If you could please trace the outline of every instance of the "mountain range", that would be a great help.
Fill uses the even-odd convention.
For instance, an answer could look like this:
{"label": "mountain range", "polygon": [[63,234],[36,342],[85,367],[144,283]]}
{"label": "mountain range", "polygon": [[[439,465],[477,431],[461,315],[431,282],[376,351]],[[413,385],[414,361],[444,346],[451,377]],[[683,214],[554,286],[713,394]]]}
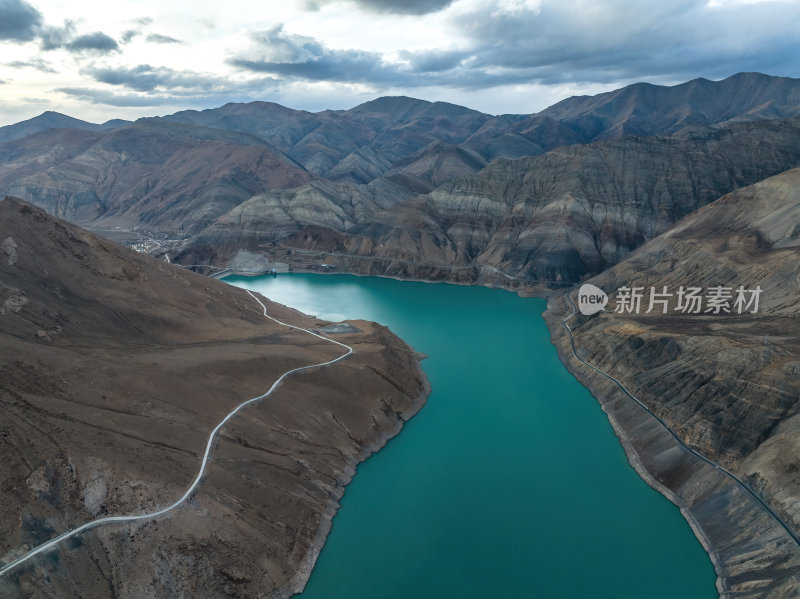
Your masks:
{"label": "mountain range", "polygon": [[800,80],[745,73],[717,82],[699,79],[671,87],[637,84],[598,96],[569,98],[537,114],[493,116],[451,104],[400,97],[383,97],[351,109],[310,113],[263,101],[143,119],[130,124],[77,125],[48,114],[32,119],[41,130],[48,122],[58,126],[0,144],[0,188],[70,221],[95,227],[137,227],[164,232],[185,241],[169,258],[187,264],[227,265],[238,250],[256,251],[302,268],[331,256],[339,269],[397,276],[520,285],[568,283],[598,273],[693,210],[734,189],[799,165],[796,115],[800,114]]}
{"label": "mountain range", "polygon": [[[671,87],[637,84],[596,96],[570,98],[532,115],[490,115],[452,104],[401,97],[383,97],[348,110],[300,111],[261,101],[122,123],[88,124],[50,113],[0,131],[0,190],[20,197],[61,218],[99,230],[170,239],[147,246],[152,255],[196,270],[257,273],[276,267],[305,271],[331,271],[492,286],[551,297],[547,320],[564,364],[599,398],[637,471],[680,507],[713,559],[721,597],[794,597],[800,588],[800,543],[792,532],[800,525],[797,447],[798,347],[800,136],[800,80],[743,72],[718,82],[699,79]],[[685,285],[761,288],[763,296],[759,314],[626,314],[609,309],[591,317],[571,316],[563,292],[587,280],[610,293],[626,285],[675,289]],[[92,304],[114,326],[145,331],[163,320],[167,330],[177,330],[169,313],[131,312],[114,294],[103,297],[111,312]],[[4,310],[18,315],[45,285],[3,278]],[[34,267],[49,273],[66,255],[82,260],[89,254],[71,239],[89,235],[70,230]],[[52,310],[42,312],[43,324],[10,333],[60,341],[63,317]],[[90,272],[117,280],[139,271],[102,267],[106,260],[89,259]],[[20,246],[11,228],[2,249],[8,262]],[[163,270],[193,289],[204,280]],[[36,378],[10,369],[21,388]],[[51,285],[56,296],[74,284],[67,279]],[[195,297],[190,302],[202,316],[212,309]],[[280,565],[285,582],[294,563]],[[34,221],[56,222],[38,210]]]}
{"label": "mountain range", "polygon": [[559,148],[544,155],[517,159],[496,159],[477,174],[456,178],[423,195],[382,207],[373,196],[349,195],[350,188],[314,182],[298,189],[259,194],[238,206],[191,239],[186,249],[172,258],[187,264],[227,264],[237,251],[268,252],[275,259],[291,263],[309,252],[348,272],[414,278],[525,285],[573,283],[604,270],[690,212],[735,189],[800,165],[800,120],[733,123],[713,128],[692,129],[667,137],[632,138]]}

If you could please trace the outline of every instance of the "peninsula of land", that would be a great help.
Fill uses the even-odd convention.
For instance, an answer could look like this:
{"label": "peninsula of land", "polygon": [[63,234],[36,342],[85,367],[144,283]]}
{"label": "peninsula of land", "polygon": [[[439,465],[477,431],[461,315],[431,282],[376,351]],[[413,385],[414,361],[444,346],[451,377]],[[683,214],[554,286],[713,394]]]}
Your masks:
{"label": "peninsula of land", "polygon": [[[304,112],[262,101],[98,126],[51,113],[0,129],[0,187],[57,216],[91,228],[159,258],[158,266],[177,288],[217,284],[165,266],[169,261],[207,275],[301,272],[338,272],[488,286],[552,298],[546,318],[565,365],[600,399],[639,473],[680,506],[715,562],[721,596],[778,598],[800,593],[800,559],[797,545],[800,448],[795,441],[800,390],[800,348],[796,344],[800,270],[797,187],[800,162],[800,80],[743,72],[721,81],[698,79],[670,87],[640,83],[595,96],[571,97],[533,115],[487,115],[461,106],[402,97],[379,98],[347,110]],[[754,314],[619,314],[609,310],[591,317],[573,316],[564,294],[588,280],[612,295],[622,285],[675,290],[681,286],[761,288],[761,307]],[[142,332],[157,344],[164,343],[150,332],[179,318],[211,317],[200,338],[212,335],[231,317],[206,300],[191,312],[165,294],[176,315],[151,310],[154,300],[125,300],[122,292],[107,300],[117,282],[89,298],[76,293],[75,309],[99,302],[100,320],[83,311],[86,334],[110,344],[105,356],[114,357],[116,335],[91,332],[101,322]],[[38,283],[38,273],[54,273],[45,257],[25,270],[31,280],[2,279],[6,315],[25,314],[35,293],[69,286]],[[19,338],[55,349],[69,321],[52,308]],[[152,354],[126,362],[136,371],[126,381],[175,383],[159,371],[167,364]],[[24,254],[18,233],[2,234],[3,269]],[[6,380],[57,381],[16,370],[10,343]],[[416,383],[389,387],[414,398],[425,383],[415,374]],[[385,377],[393,356],[372,371],[384,382],[406,380],[399,374]],[[151,409],[147,392],[129,398],[137,409]],[[32,488],[51,490],[54,479],[35,475]],[[104,372],[85,365],[85,386]],[[127,279],[128,273],[94,268],[105,277]],[[650,414],[611,380],[586,363],[615,378]],[[575,358],[563,319],[574,330]],[[353,433],[351,455],[366,437]],[[220,371],[196,367],[205,378]],[[331,409],[330,427],[343,420]],[[85,251],[65,252],[80,262]],[[23,518],[17,504],[8,518]],[[198,382],[200,399],[211,388]],[[90,511],[100,506],[88,492]],[[188,459],[184,446],[173,459]],[[357,325],[367,335],[381,330]],[[297,531],[276,525],[288,537]]]}
{"label": "peninsula of land", "polygon": [[46,541],[98,518],[152,513],[172,504],[185,493],[198,473],[210,431],[240,402],[263,394],[285,371],[331,361],[345,354],[339,345],[263,317],[261,301],[270,315],[352,347],[354,353],[341,361],[288,376],[267,399],[248,405],[228,421],[213,440],[203,477],[187,499],[163,517],[103,525],[71,538],[0,576],[0,594],[5,597],[223,596],[228,597],[287,597],[303,589],[327,534],[339,500],[358,463],[385,444],[422,405],[429,391],[416,354],[384,327],[363,320],[329,329],[328,324],[225,284],[138,253],[66,223],[25,202],[6,197],[0,204],[0,397],[4,416],[0,425],[0,455],[3,467],[0,479],[0,567]]}

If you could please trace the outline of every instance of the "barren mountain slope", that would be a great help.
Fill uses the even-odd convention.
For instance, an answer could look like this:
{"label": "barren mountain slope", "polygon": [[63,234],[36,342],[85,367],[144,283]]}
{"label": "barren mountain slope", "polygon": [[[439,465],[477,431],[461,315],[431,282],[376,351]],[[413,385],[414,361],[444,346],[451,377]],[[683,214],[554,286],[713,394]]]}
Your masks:
{"label": "barren mountain slope", "polygon": [[637,135],[670,135],[687,126],[706,126],[736,120],[784,119],[800,115],[800,80],[754,73],[740,73],[719,81],[696,79],[676,86],[663,86],[640,83],[602,94],[568,98],[536,114],[492,116],[444,102],[433,103],[406,97],[381,97],[350,109],[315,113],[293,110],[268,102],[229,104],[219,108],[201,111],[183,111],[162,119],[255,134],[270,142],[316,174],[350,181],[369,182],[358,179],[349,179],[345,165],[357,165],[360,173],[373,172],[375,177],[385,171],[386,167],[436,141],[460,145],[481,155],[487,160],[499,157],[515,158],[527,155],[535,155],[566,145]]}
{"label": "barren mountain slope", "polygon": [[[572,324],[579,356],[617,378],[680,435],[694,449],[736,474],[796,532],[800,526],[800,303],[800,169],[794,169],[728,195],[697,211],[614,267],[589,281],[612,295],[606,311],[588,317],[579,315]],[[605,379],[570,358],[568,341],[554,316],[550,322],[568,365],[604,402],[640,455],[640,461],[659,482],[680,495],[718,550],[718,571],[742,597],[790,597],[800,593],[800,548],[729,480],[718,480],[682,459],[680,449],[646,442],[644,431],[653,423],[635,408],[624,408],[625,401]],[[704,296],[715,286],[730,288],[729,312],[714,313],[712,304],[703,303],[698,314],[677,310],[679,288],[700,287]],[[643,287],[644,297],[640,312],[616,312],[621,303],[619,287]],[[757,312],[743,308],[741,315],[735,303],[738,288],[761,291]],[[648,315],[650,288],[672,294],[666,315],[658,303]]]}
{"label": "barren mountain slope", "polygon": [[118,119],[108,121],[102,124],[91,123],[56,112],[47,111],[37,116],[11,125],[0,127],[0,142],[23,138],[42,131],[61,128],[67,128],[90,131],[100,131],[113,129],[124,125],[128,122]]}
{"label": "barren mountain slope", "polygon": [[144,224],[176,231],[196,231],[255,194],[269,190],[296,187],[312,180],[312,175],[260,139],[246,134],[175,124],[166,127],[150,121],[142,121],[104,133],[64,129],[49,130],[28,138],[0,144],[0,187],[72,222],[130,226]]}
{"label": "barren mountain slope", "polygon": [[[267,390],[280,374],[293,367],[327,361],[344,353],[341,347],[265,319],[253,298],[242,290],[135,253],[57,219],[26,203],[8,198],[0,203],[0,396],[0,561],[7,563],[29,548],[99,516],[147,513],[178,500],[196,475],[210,430],[236,405]],[[158,520],[96,528],[0,577],[2,597],[135,597],[140,598],[285,596],[302,588],[322,544],[343,489],[359,462],[395,434],[423,401],[426,385],[413,352],[383,327],[358,320],[356,332],[336,335],[336,339],[354,346],[355,354],[342,362],[289,377],[269,399],[246,408],[221,429],[203,480],[188,502]],[[266,300],[271,315],[308,328],[325,324]]]}
{"label": "barren mountain slope", "polygon": [[462,142],[492,117],[467,108],[443,102],[431,102],[405,97],[382,97],[347,110],[311,112],[293,110],[271,103],[229,104],[219,108],[201,111],[184,111],[156,120],[186,123],[254,134],[271,143],[314,174],[339,181],[366,183],[379,176],[398,161],[437,141],[450,144]]}
{"label": "barren mountain slope", "polygon": [[[800,80],[744,72],[716,83],[701,79],[670,87],[637,84],[598,96],[569,98],[535,115],[487,115],[458,105],[399,97],[382,97],[347,110],[330,110],[314,113],[290,109],[270,102],[234,103],[203,111],[184,111],[160,118],[146,118],[124,127],[118,122],[94,125],[52,113],[4,128],[9,140],[0,144],[0,187],[75,223],[103,228],[139,226],[181,238],[194,234],[254,196],[300,187],[322,177],[346,187],[345,198],[380,192],[382,208],[453,182],[480,169],[491,159],[539,155],[552,149],[604,139],[673,134],[689,128],[741,121],[762,121],[796,117],[800,108]],[[553,259],[537,262],[535,279],[569,277],[586,267],[563,255],[565,248],[531,248],[525,243],[508,257],[516,269],[530,252],[553,254]],[[481,248],[482,239],[469,239],[466,247],[455,248],[462,258],[487,249],[494,261],[512,249],[515,239],[499,240],[499,247]],[[382,221],[370,235],[381,245]],[[712,188],[717,195],[734,188]],[[624,253],[630,240],[619,240]],[[597,261],[583,253],[578,260]],[[518,182],[504,182],[513,191]],[[761,178],[779,171],[761,172]],[[512,218],[525,221],[525,213]],[[616,250],[605,246],[600,253]],[[383,220],[397,217],[388,213]]]}
{"label": "barren mountain slope", "polygon": [[783,119],[800,115],[800,80],[787,77],[775,77],[752,72],[737,74],[720,81],[712,81],[701,78],[673,86],[662,86],[645,83],[638,83],[616,90],[592,96],[583,96],[568,98],[517,124],[516,128],[535,141],[541,140],[545,149],[551,149],[558,138],[551,139],[536,129],[544,119],[553,119],[579,138],[581,143],[605,139],[616,139],[633,135],[661,135],[675,133],[688,126],[705,126],[733,121]]}
{"label": "barren mountain slope", "polygon": [[213,263],[224,266],[240,249],[261,252],[304,269],[312,267],[327,257],[333,259],[340,270],[411,278],[485,283],[504,286],[556,285],[574,282],[610,267],[640,245],[666,230],[682,216],[728,192],[800,164],[800,124],[795,120],[732,124],[722,127],[689,131],[669,137],[636,138],[560,148],[545,155],[514,160],[496,159],[479,173],[442,185],[429,194],[399,202],[375,212],[372,204],[359,211],[321,201],[309,203],[303,213],[293,204],[282,204],[274,194],[249,199],[200,233],[176,259],[186,264]]}

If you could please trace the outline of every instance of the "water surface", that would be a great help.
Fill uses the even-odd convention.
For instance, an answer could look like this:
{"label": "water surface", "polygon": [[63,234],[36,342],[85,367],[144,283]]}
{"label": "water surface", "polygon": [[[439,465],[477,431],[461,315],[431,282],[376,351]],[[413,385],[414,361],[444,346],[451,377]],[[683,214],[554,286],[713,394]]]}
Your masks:
{"label": "water surface", "polygon": [[628,464],[623,451],[597,401],[563,368],[541,316],[546,302],[492,289],[337,275],[282,274],[277,277],[246,278],[230,277],[225,281],[260,292],[274,300],[326,319],[363,318],[386,324],[415,349],[430,356],[422,363],[434,389],[425,407],[386,448],[361,465],[343,500],[331,532],[302,599],[433,599],[454,598],[709,599],[717,597],[713,566],[689,527],[673,504],[645,484]]}

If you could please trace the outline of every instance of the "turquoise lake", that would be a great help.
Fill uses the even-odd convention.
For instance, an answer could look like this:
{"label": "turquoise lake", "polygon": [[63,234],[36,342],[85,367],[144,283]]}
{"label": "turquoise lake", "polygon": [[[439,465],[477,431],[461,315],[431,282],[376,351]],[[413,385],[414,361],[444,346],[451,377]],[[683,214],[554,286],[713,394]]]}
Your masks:
{"label": "turquoise lake", "polygon": [[341,275],[282,274],[276,277],[226,278],[227,282],[261,292],[271,299],[325,319],[369,319],[387,325],[415,349],[430,356],[422,363],[433,389],[427,404],[385,448],[361,465],[347,490],[329,536],[302,599],[579,598],[622,599],[710,599],[718,596],[710,560],[675,506],[644,483],[630,466],[608,420],[591,394],[570,375],[558,358],[542,316],[544,300],[522,298],[502,290]]}

